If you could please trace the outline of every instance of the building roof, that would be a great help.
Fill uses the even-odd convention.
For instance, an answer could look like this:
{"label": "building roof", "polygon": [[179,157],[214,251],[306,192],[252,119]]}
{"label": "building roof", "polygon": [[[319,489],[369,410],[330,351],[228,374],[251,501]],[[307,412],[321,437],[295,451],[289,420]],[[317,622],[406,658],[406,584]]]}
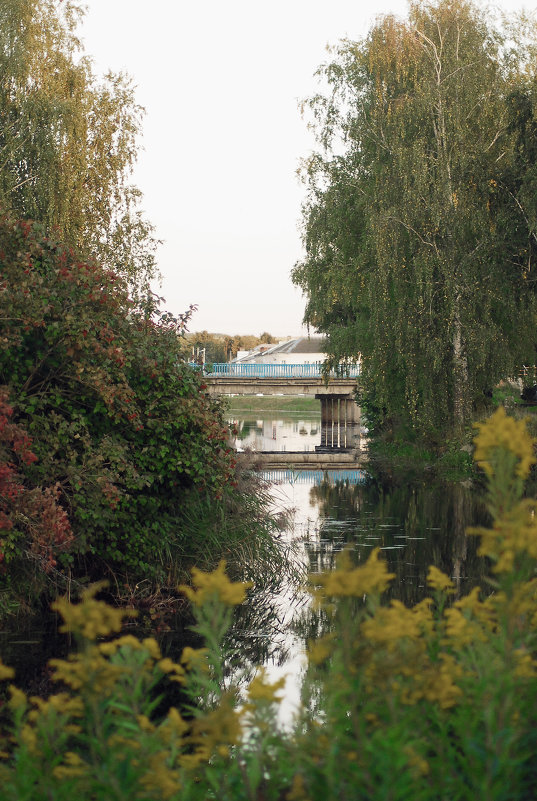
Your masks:
{"label": "building roof", "polygon": [[277,345],[270,349],[270,353],[324,353],[324,339],[321,337],[299,337]]}
{"label": "building roof", "polygon": [[324,338],[320,337],[299,337],[273,345],[261,344],[244,356],[238,357],[235,361],[242,361],[259,355],[267,356],[275,354],[320,354],[324,355]]}

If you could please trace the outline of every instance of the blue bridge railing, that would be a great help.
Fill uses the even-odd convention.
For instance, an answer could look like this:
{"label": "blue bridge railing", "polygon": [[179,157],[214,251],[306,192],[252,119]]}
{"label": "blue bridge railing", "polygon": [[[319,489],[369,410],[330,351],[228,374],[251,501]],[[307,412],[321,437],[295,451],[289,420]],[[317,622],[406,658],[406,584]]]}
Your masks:
{"label": "blue bridge railing", "polygon": [[[324,376],[321,364],[266,364],[244,363],[214,363],[207,374],[217,377],[258,378],[320,378]],[[360,376],[360,364],[342,364],[337,371],[332,369],[329,377],[346,377],[352,378]]]}

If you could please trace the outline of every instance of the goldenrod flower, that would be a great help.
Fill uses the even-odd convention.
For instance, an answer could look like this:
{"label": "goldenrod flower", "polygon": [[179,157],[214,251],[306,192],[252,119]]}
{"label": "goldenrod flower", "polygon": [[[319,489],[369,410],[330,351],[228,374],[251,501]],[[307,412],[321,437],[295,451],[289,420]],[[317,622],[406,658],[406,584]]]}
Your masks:
{"label": "goldenrod flower", "polygon": [[432,619],[429,607],[430,602],[427,598],[427,603],[422,603],[413,608],[408,608],[398,600],[392,600],[389,607],[382,607],[378,609],[373,617],[363,622],[361,629],[362,633],[369,641],[384,645],[390,653],[397,650],[401,640],[408,639],[412,641],[416,648],[425,648],[420,636],[432,625]]}
{"label": "goldenrod flower", "polygon": [[64,619],[64,625],[60,628],[60,632],[70,632],[81,635],[88,640],[94,640],[120,631],[124,617],[134,617],[137,613],[131,609],[116,609],[101,601],[96,600],[95,595],[105,586],[107,582],[98,582],[83,591],[81,595],[81,602],[75,605],[70,603],[66,598],[59,599],[51,605],[52,609],[58,611]]}
{"label": "goldenrod flower", "polygon": [[10,684],[9,688],[10,696],[11,696],[8,702],[9,707],[13,710],[26,707],[27,703],[27,697],[24,692],[15,686]]}
{"label": "goldenrod flower", "polygon": [[262,667],[256,676],[250,683],[248,690],[248,695],[251,700],[264,700],[270,703],[280,703],[282,699],[277,694],[278,691],[283,689],[285,685],[285,676],[275,682],[271,683],[267,680],[266,670]]}
{"label": "goldenrod flower", "polygon": [[375,548],[364,565],[353,568],[349,552],[345,550],[339,556],[336,570],[310,577],[311,581],[321,585],[322,590],[316,593],[317,596],[336,597],[343,597],[347,596],[360,597],[369,594],[381,593],[387,588],[394,574],[388,573],[385,561],[379,559],[380,548]]}
{"label": "goldenrod flower", "polygon": [[144,647],[140,641],[132,634],[122,636],[111,641],[99,644],[99,650],[103,655],[112,656],[120,649],[124,647],[129,647],[134,650],[142,650]]}
{"label": "goldenrod flower", "polygon": [[314,639],[308,641],[307,650],[309,660],[312,664],[319,665],[323,663],[333,652],[335,635],[330,633],[321,637]]}
{"label": "goldenrod flower", "polygon": [[0,681],[14,678],[15,673],[14,669],[3,664],[0,658]]}
{"label": "goldenrod flower", "polygon": [[187,645],[183,650],[181,656],[181,664],[185,666],[187,670],[193,670],[198,669],[203,672],[207,672],[209,668],[207,660],[209,652],[207,648],[203,648],[195,649]]}
{"label": "goldenrod flower", "polygon": [[537,662],[532,657],[530,653],[523,648],[515,649],[514,655],[517,661],[513,671],[513,675],[519,678],[528,678],[533,679],[537,674]]}
{"label": "goldenrod flower", "polygon": [[183,720],[178,710],[173,706],[168,712],[167,716],[163,724],[159,727],[158,732],[160,739],[169,745],[171,742],[182,738],[188,730],[189,724]]}
{"label": "goldenrod flower", "polygon": [[178,793],[181,788],[180,776],[179,772],[168,767],[166,763],[168,754],[165,750],[151,755],[149,759],[147,772],[142,776],[140,781],[145,790],[151,793],[152,797],[161,798],[166,801]]}
{"label": "goldenrod flower", "polygon": [[481,539],[478,554],[492,557],[495,562],[493,569],[495,573],[505,573],[513,571],[516,555],[526,554],[537,560],[537,502],[533,499],[527,499],[520,502],[500,519],[496,519],[492,528],[475,527],[467,529],[470,535],[479,535]]}
{"label": "goldenrod flower", "polygon": [[180,585],[178,589],[184,593],[193,604],[200,606],[209,599],[215,599],[228,606],[235,606],[244,602],[246,595],[246,590],[253,586],[252,582],[231,582],[225,573],[226,565],[225,560],[221,560],[217,568],[211,572],[204,572],[196,568],[192,568],[193,584],[196,589],[185,585]]}
{"label": "goldenrod flower", "polygon": [[305,782],[302,774],[298,773],[294,775],[292,785],[290,790],[286,796],[286,801],[307,801],[308,796],[306,790]]}
{"label": "goldenrod flower", "polygon": [[531,465],[535,463],[534,448],[535,440],[529,436],[526,428],[525,421],[517,421],[507,415],[503,406],[500,406],[494,414],[484,423],[478,423],[474,426],[479,429],[479,434],[474,438],[475,450],[474,457],[489,477],[495,473],[492,461],[496,449],[502,449],[514,454],[519,461],[516,470],[516,475],[523,479],[528,476]]}
{"label": "goldenrod flower", "polygon": [[217,750],[219,746],[236,744],[240,739],[242,731],[239,715],[234,705],[235,699],[233,693],[227,693],[222,696],[218,706],[206,713],[203,717],[197,718],[192,722],[190,742],[195,745],[198,756],[207,761]]}
{"label": "goldenrod flower", "polygon": [[432,565],[429,568],[427,579],[427,584],[435,590],[448,593],[452,593],[456,591],[453,583],[450,578],[436,567]]}
{"label": "goldenrod flower", "polygon": [[64,764],[57,766],[53,769],[53,775],[59,779],[80,777],[86,775],[89,767],[86,762],[84,762],[78,754],[68,751],[64,756]]}
{"label": "goldenrod flower", "polygon": [[167,674],[170,680],[185,684],[185,671],[182,666],[172,661],[169,657],[161,659],[157,664],[157,666],[163,673]]}

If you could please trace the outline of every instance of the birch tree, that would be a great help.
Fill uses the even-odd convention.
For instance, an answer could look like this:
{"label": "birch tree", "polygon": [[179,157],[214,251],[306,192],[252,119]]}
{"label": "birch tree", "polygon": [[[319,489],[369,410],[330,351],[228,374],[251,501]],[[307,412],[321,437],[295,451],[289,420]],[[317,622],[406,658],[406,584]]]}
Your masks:
{"label": "birch tree", "polygon": [[155,241],[153,229],[139,209],[141,194],[131,182],[131,174],[136,158],[143,110],[136,102],[130,79],[126,75],[109,73],[99,81],[94,74],[91,61],[84,53],[77,32],[84,13],[78,3],[49,0],[0,0],[0,204],[19,216],[39,221],[78,251],[83,258],[95,258],[102,264],[130,277],[132,284],[145,283],[155,271]]}
{"label": "birch tree", "polygon": [[469,420],[474,400],[496,380],[510,373],[523,358],[533,358],[534,289],[529,277],[535,256],[534,229],[525,208],[514,174],[521,169],[511,98],[534,71],[526,53],[517,57],[505,33],[493,26],[484,11],[466,0],[411,3],[407,20],[380,18],[364,41],[341,43],[334,61],[322,70],[331,92],[310,101],[323,151],[305,165],[309,193],[303,216],[306,257],[292,275],[308,296],[306,321],[328,334],[334,360],[362,352],[365,388],[387,422],[442,434],[448,429],[460,431]]}

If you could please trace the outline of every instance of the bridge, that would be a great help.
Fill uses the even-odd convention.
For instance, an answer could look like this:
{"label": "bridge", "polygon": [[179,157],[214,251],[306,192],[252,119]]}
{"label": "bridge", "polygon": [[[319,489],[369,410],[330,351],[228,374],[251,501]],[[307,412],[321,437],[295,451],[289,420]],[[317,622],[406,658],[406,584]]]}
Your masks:
{"label": "bridge", "polygon": [[354,393],[361,365],[345,364],[325,375],[320,364],[290,364],[216,363],[205,377],[210,393],[218,395],[303,395],[318,398],[321,404],[321,445],[315,449],[319,454],[360,448],[360,409],[356,403]]}

